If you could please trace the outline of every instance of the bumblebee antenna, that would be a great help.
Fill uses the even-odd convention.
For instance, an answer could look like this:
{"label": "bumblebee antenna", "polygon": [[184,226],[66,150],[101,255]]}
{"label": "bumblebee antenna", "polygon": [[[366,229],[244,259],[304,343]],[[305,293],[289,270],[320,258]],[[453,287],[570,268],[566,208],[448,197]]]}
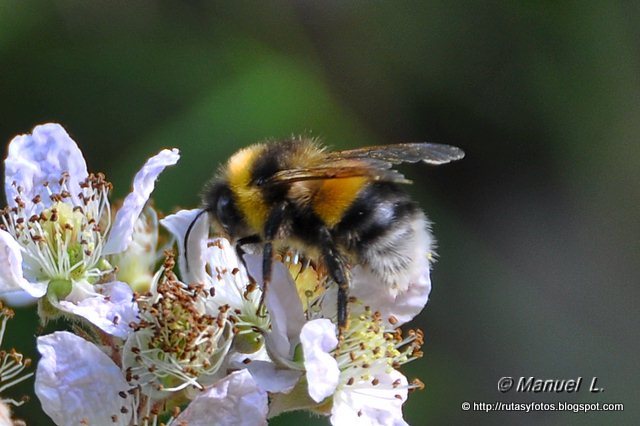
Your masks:
{"label": "bumblebee antenna", "polygon": [[195,217],[191,222],[188,227],[186,231],[183,243],[183,245],[185,256],[185,267],[188,272],[189,269],[188,244],[188,240],[191,232],[195,224],[202,215],[208,211],[206,209],[202,209]]}

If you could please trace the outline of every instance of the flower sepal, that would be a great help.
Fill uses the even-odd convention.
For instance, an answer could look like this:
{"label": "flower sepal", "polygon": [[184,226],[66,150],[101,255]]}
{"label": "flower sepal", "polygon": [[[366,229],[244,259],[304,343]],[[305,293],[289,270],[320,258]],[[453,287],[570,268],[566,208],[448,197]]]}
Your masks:
{"label": "flower sepal", "polygon": [[302,410],[310,410],[318,414],[329,416],[332,404],[331,398],[319,404],[310,397],[308,393],[308,386],[306,380],[301,380],[289,393],[281,393],[271,394],[268,418],[273,418],[281,414],[288,412]]}

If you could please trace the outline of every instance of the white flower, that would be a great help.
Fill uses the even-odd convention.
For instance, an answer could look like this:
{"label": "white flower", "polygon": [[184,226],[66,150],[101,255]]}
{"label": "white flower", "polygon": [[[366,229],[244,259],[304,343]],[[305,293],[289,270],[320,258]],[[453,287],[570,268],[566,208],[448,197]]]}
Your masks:
{"label": "white flower", "polygon": [[267,393],[258,387],[249,373],[245,370],[240,370],[232,373],[196,397],[189,405],[171,424],[175,426],[183,425],[196,426],[208,426],[214,424],[220,426],[255,426],[266,425],[268,406]]}
{"label": "white flower", "polygon": [[104,256],[122,251],[129,245],[135,222],[153,188],[155,180],[166,166],[175,164],[179,157],[177,150],[164,150],[149,160],[135,177],[133,192],[126,198],[112,225],[108,193],[111,187],[101,174],[88,174],[85,162],[79,148],[59,124],[45,124],[34,128],[33,134],[15,137],[9,145],[9,153],[5,163],[5,189],[8,205],[1,217],[0,234],[0,293],[22,290],[38,299],[50,291],[52,304],[69,296],[78,300],[95,295],[92,286],[112,270]]}
{"label": "white flower", "polygon": [[340,347],[333,353],[340,371],[340,379],[333,395],[333,405],[331,411],[331,423],[335,426],[349,425],[398,426],[406,424],[402,418],[402,404],[406,401],[408,389],[421,387],[421,382],[416,382],[409,385],[406,378],[397,370],[401,365],[421,357],[420,348],[423,342],[422,332],[418,330],[410,331],[405,338],[399,329],[385,329],[385,323],[379,313],[373,313],[370,309],[354,306],[350,318],[351,325],[345,332]]}
{"label": "white flower", "polygon": [[93,344],[69,332],[55,332],[55,333],[38,338],[38,349],[42,357],[37,368],[35,384],[35,392],[39,399],[45,412],[56,424],[61,426],[83,424],[110,425],[129,425],[135,413],[135,403],[133,395],[128,392],[131,388],[125,379],[119,367],[105,354]]}
{"label": "white flower", "polygon": [[[336,336],[336,285],[324,290],[323,282],[327,279],[312,272],[302,279],[298,268],[294,268],[298,273],[296,283],[290,278],[273,280],[266,297],[266,303],[272,319],[272,330],[266,333],[266,346],[274,364],[296,370],[303,366],[307,392],[312,401],[305,400],[304,395],[293,395],[304,390],[297,386],[290,395],[275,395],[270,416],[292,409],[311,408],[320,412],[330,414],[332,425],[403,425],[402,406],[407,397],[407,389],[419,387],[418,383],[409,385],[406,379],[397,369],[403,364],[421,356],[422,332],[412,330],[405,338],[397,327],[393,301],[373,295],[372,300],[388,302],[375,306],[376,312],[357,299],[351,301],[349,309],[349,327],[343,332],[339,346]],[[248,257],[249,270],[260,277],[260,259]],[[256,379],[259,383],[275,379],[264,374]],[[383,317],[377,309],[387,312],[388,316]],[[364,283],[362,277],[354,277],[360,284]],[[284,264],[276,263],[286,271]],[[361,273],[356,269],[353,274]]]}
{"label": "white flower", "polygon": [[[332,425],[337,426],[350,425],[397,426],[406,424],[402,418],[402,405],[406,401],[408,390],[422,386],[419,382],[409,385],[405,377],[397,369],[403,364],[421,356],[419,349],[422,342],[422,334],[418,331],[411,331],[405,339],[399,330],[385,330],[381,316],[359,307],[353,307],[350,316],[350,327],[344,332],[340,346],[335,336],[335,325],[327,319],[318,319],[307,322],[301,330],[300,339],[303,350],[307,384],[309,396],[319,405],[315,407],[323,413],[326,407],[325,403],[328,397]],[[280,410],[300,408],[295,406],[286,407],[286,398],[279,402]],[[289,398],[295,403],[299,403],[300,398]]]}
{"label": "white flower", "polygon": [[211,384],[219,375],[219,370],[232,342],[232,326],[225,309],[211,310],[208,301],[213,295],[200,284],[186,285],[178,280],[172,271],[174,259],[169,256],[165,261],[164,268],[157,274],[148,293],[138,297],[139,319],[133,332],[128,336],[124,349],[123,363],[128,372],[129,380],[132,386],[141,386],[144,394],[156,399],[162,399],[189,387],[200,390]]}

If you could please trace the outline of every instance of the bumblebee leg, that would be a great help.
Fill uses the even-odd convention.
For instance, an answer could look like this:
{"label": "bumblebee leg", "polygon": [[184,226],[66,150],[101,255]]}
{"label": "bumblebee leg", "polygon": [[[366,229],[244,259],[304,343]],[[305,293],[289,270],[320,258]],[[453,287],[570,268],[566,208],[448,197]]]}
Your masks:
{"label": "bumblebee leg", "polygon": [[324,255],[324,260],[328,267],[333,280],[337,283],[338,287],[337,312],[338,325],[341,331],[347,327],[348,313],[349,282],[344,272],[344,265],[339,257],[337,257],[335,253],[331,252]]}
{"label": "bumblebee leg", "polygon": [[311,265],[312,267],[312,260],[309,258],[303,258],[301,263],[302,263],[299,273],[300,274],[304,273]]}
{"label": "bumblebee leg", "polygon": [[243,248],[244,245],[251,244],[256,244],[261,242],[261,239],[259,235],[253,235],[241,238],[236,241],[235,248],[236,254],[241,263],[246,271],[251,285],[257,284],[255,280],[248,270],[244,256],[246,252]]}
{"label": "bumblebee leg", "polygon": [[264,316],[264,306],[267,289],[271,280],[272,271],[273,253],[273,246],[271,241],[264,244],[263,253],[263,262],[262,266],[263,272],[263,281],[262,292],[260,300],[258,307],[258,316]]}
{"label": "bumblebee leg", "polygon": [[258,308],[258,314],[262,314],[266,294],[272,275],[273,251],[273,246],[272,242],[276,237],[285,216],[288,205],[285,201],[275,206],[270,212],[266,222],[264,231],[265,241],[263,252],[263,262],[262,266],[263,272],[263,284],[262,293]]}
{"label": "bumblebee leg", "polygon": [[348,311],[349,280],[347,275],[343,258],[336,247],[329,230],[325,228],[321,232],[322,254],[323,260],[333,281],[338,285],[337,317],[340,335],[347,327]]}

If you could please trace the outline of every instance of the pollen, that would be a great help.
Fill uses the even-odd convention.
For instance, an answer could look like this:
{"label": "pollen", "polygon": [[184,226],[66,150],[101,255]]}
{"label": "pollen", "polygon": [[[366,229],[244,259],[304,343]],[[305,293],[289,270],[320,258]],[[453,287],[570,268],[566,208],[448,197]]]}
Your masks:
{"label": "pollen", "polygon": [[[346,330],[340,347],[335,350],[334,355],[341,371],[341,386],[374,386],[382,388],[397,388],[394,384],[385,383],[379,378],[404,364],[421,357],[420,349],[423,342],[423,333],[419,330],[409,330],[406,334],[399,330],[387,330],[380,314],[367,307],[358,306],[356,301],[353,311],[360,311],[351,315],[350,322],[350,327]],[[409,388],[419,388],[415,384]]]}
{"label": "pollen", "polygon": [[[322,283],[321,276],[315,269],[300,262],[287,262],[286,265],[288,266],[290,273],[294,280],[300,300],[307,301],[316,299],[324,293],[325,289]],[[294,259],[296,258],[291,256],[287,259]]]}
{"label": "pollen", "polygon": [[160,392],[172,392],[191,386],[202,389],[203,385],[199,381],[202,377],[211,376],[216,372],[230,346],[232,334],[232,327],[225,310],[218,310],[215,314],[206,308],[210,293],[202,284],[187,285],[179,281],[172,271],[175,261],[172,254],[167,253],[163,272],[157,276],[150,292],[138,298],[141,320],[134,335],[135,343],[129,350],[135,365],[130,372],[138,374],[135,380]]}
{"label": "pollen", "polygon": [[35,196],[28,203],[23,200],[21,188],[15,187],[19,195],[15,198],[15,207],[3,209],[0,213],[0,226],[11,235],[23,248],[24,267],[39,280],[66,280],[77,281],[83,279],[93,283],[106,273],[99,264],[106,235],[110,227],[111,215],[108,194],[112,185],[100,174],[93,174],[81,183],[79,192],[73,195],[67,187],[68,174],[63,173],[60,179],[60,191],[55,194],[47,183],[43,184],[43,190],[50,195],[46,203],[40,195]]}

